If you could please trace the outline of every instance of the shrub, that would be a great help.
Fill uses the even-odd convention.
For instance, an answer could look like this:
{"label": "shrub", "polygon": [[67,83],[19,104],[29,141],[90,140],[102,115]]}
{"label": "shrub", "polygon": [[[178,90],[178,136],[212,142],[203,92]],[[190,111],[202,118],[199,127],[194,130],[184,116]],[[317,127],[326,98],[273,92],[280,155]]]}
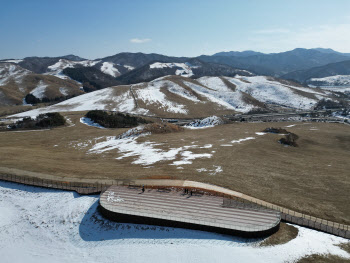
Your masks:
{"label": "shrub", "polygon": [[36,104],[41,102],[41,100],[33,95],[33,94],[30,93],[25,96],[25,100],[27,104]]}
{"label": "shrub", "polygon": [[281,134],[279,133],[285,134],[289,133],[286,129],[280,128],[269,127],[269,128],[264,129],[263,132],[268,133],[272,133]]}
{"label": "shrub", "polygon": [[298,146],[296,142],[296,141],[299,137],[299,136],[293,133],[287,131],[286,129],[270,127],[263,130],[263,132],[267,133],[284,134],[285,134],[285,137],[280,139],[279,142],[282,144],[288,145],[296,147]]}
{"label": "shrub", "polygon": [[293,133],[288,133],[285,137],[280,139],[279,141],[282,145],[283,144],[296,147],[298,146],[296,142],[296,141],[299,137],[299,136]]}
{"label": "shrub", "polygon": [[65,118],[60,114],[56,112],[52,113],[40,114],[36,119],[36,126],[44,128],[49,127],[63,126],[66,122]]}
{"label": "shrub", "polygon": [[112,113],[110,114],[104,111],[100,110],[92,110],[94,111],[89,111],[86,115],[86,117],[91,119],[93,121],[104,127],[109,128],[129,128],[139,126],[137,125],[147,123],[149,122],[144,119],[139,117],[131,116],[127,114],[119,113]]}
{"label": "shrub", "polygon": [[28,117],[23,118],[23,120],[18,121],[8,127],[11,129],[29,129],[42,128],[46,128],[60,126],[64,125],[66,122],[65,118],[63,116],[56,112],[52,113],[41,114],[35,119]]}
{"label": "shrub", "polygon": [[35,124],[36,124],[35,120],[29,117],[26,117],[22,119],[24,120],[17,121],[16,123],[9,125],[9,128],[12,129],[31,129],[35,128]]}

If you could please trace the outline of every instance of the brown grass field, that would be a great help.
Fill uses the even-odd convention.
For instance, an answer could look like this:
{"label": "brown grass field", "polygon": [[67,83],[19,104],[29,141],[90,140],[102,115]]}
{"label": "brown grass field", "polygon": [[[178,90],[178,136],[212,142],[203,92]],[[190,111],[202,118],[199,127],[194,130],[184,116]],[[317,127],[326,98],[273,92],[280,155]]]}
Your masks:
{"label": "brown grass field", "polygon": [[[132,163],[136,157],[129,157],[117,160],[120,155],[116,149],[100,154],[86,154],[93,142],[104,140],[95,138],[106,136],[117,136],[127,129],[101,129],[87,126],[79,122],[79,118],[83,116],[83,112],[64,113],[75,125],[43,131],[15,132],[0,132],[0,171],[5,171],[9,168],[40,173],[37,176],[68,181],[87,181],[92,182],[119,179],[148,178],[163,178],[186,179],[211,183],[232,189],[263,200],[301,212],[336,222],[350,224],[350,127],[342,124],[316,123],[294,123],[297,126],[285,128],[291,132],[296,133],[300,138],[298,142],[299,147],[287,147],[277,143],[281,135],[273,134],[260,135],[254,134],[270,126],[277,127],[284,127],[293,123],[234,123],[211,128],[164,134],[156,134],[138,138],[138,142],[151,141],[162,145],[154,146],[165,150],[194,144],[200,146],[212,144],[211,148],[188,149],[196,153],[213,153],[212,158],[196,158],[192,164],[181,165],[185,169],[177,169],[177,166],[169,165],[175,160],[161,161],[147,167]],[[255,137],[255,139],[233,144],[231,147],[220,145],[247,137]],[[212,172],[216,166],[221,166],[223,171],[212,175],[208,172],[199,172],[198,169],[205,168]],[[86,146],[78,148],[78,144]],[[182,159],[178,155],[176,160]]]}

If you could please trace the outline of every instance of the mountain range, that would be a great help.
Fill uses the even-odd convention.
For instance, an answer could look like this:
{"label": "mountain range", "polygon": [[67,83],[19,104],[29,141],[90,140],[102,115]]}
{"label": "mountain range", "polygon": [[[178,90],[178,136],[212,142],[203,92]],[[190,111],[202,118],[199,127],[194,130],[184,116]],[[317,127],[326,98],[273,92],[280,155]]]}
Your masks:
{"label": "mountain range", "polygon": [[[23,59],[10,59],[0,60],[0,104],[7,105],[22,104],[27,99],[38,102],[64,99],[84,93],[102,89],[113,86],[134,84],[151,81],[164,76],[175,75],[196,79],[207,76],[220,76],[233,77],[237,75],[244,76],[251,76],[262,75],[299,82],[305,84],[323,83],[311,81],[313,79],[339,75],[350,75],[350,54],[337,52],[331,49],[305,49],[299,48],[285,52],[268,54],[252,51],[238,52],[234,51],[217,53],[211,56],[205,55],[193,58],[185,57],[174,57],[157,54],[131,53],[120,53],[112,56],[91,60],[72,55],[57,57],[27,57]],[[49,88],[43,93],[36,90],[44,90],[43,85]],[[342,77],[336,84],[341,84]]]}

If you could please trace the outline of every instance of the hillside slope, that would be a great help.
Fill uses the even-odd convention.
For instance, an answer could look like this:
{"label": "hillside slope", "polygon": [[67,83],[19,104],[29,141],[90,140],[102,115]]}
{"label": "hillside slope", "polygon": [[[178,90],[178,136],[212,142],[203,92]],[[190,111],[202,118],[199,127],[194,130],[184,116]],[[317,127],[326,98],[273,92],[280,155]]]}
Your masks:
{"label": "hillside slope", "polygon": [[296,80],[303,83],[316,84],[311,82],[310,79],[315,78],[323,78],[331,76],[342,75],[350,75],[350,59],[345,61],[335,63],[331,63],[323,66],[317,67],[312,68],[307,70],[301,70],[292,72],[282,76],[282,78],[287,79],[291,79]]}
{"label": "hillside slope", "polygon": [[67,98],[79,95],[85,93],[81,90],[81,86],[75,81],[68,79],[63,79],[48,75],[36,74],[19,66],[19,65],[11,63],[0,63],[0,106],[9,105],[18,105],[27,104],[24,100],[27,94],[31,94],[39,100],[50,101]]}
{"label": "hillside slope", "polygon": [[22,113],[16,115],[17,117],[28,116],[34,116],[42,112],[55,111],[83,111],[96,109],[125,112],[153,116],[175,118],[187,118],[202,117],[213,115],[231,114],[237,112],[248,112],[254,110],[269,110],[277,108],[282,109],[311,109],[319,100],[332,96],[332,92],[309,88],[284,81],[261,76],[213,77],[202,77],[196,80],[181,76],[167,76],[148,82],[137,84],[112,87],[85,94],[65,101],[49,107]]}

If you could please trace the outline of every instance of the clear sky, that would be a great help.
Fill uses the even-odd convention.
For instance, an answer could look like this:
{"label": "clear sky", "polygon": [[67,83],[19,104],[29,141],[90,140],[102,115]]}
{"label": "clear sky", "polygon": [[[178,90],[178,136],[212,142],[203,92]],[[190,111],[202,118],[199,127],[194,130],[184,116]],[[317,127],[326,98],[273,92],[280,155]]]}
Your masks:
{"label": "clear sky", "polygon": [[203,54],[211,54],[222,51],[232,51],[254,50],[268,53],[285,51],[300,47],[308,48],[319,47],[331,48],[338,51],[350,53],[350,0],[197,0],[142,0],[20,0],[0,0],[0,58],[22,58],[28,56],[56,56],[73,54],[88,58],[98,58],[122,52],[134,52],[157,53],[176,56],[195,56]]}

